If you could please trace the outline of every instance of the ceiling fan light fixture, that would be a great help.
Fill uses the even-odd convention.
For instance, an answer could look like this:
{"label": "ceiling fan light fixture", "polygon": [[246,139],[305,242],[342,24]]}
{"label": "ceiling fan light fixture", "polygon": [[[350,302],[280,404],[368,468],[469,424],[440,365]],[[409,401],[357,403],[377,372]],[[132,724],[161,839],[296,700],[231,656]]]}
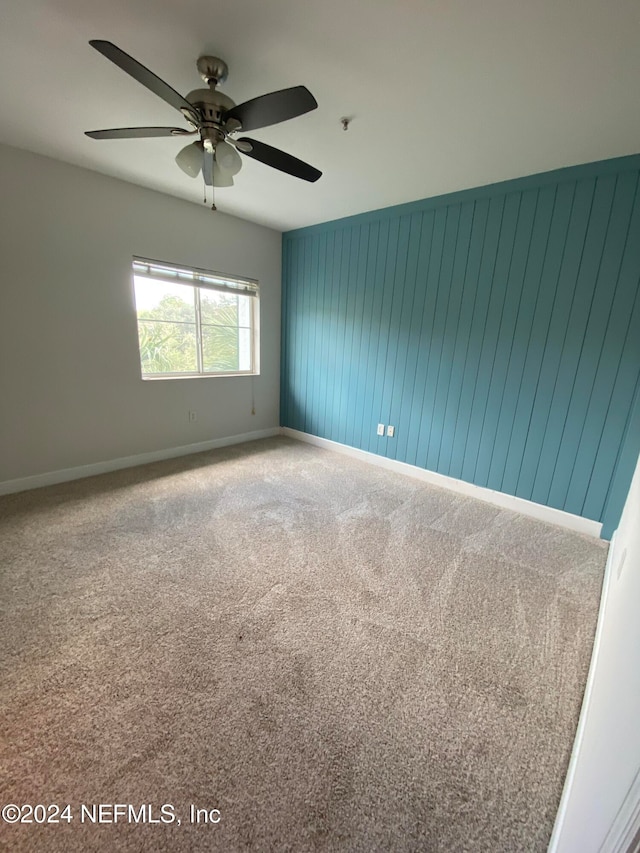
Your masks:
{"label": "ceiling fan light fixture", "polygon": [[215,159],[219,167],[231,176],[237,174],[240,170],[242,166],[242,159],[233,146],[226,142],[221,142],[216,146]]}
{"label": "ceiling fan light fixture", "polygon": [[[232,177],[242,167],[238,151],[266,165],[295,177],[312,182],[321,177],[321,172],[289,154],[259,141],[247,138],[236,140],[229,136],[240,130],[244,132],[266,127],[293,119],[317,108],[317,101],[305,86],[295,86],[265,94],[236,105],[234,101],[215,87],[226,78],[228,70],[226,63],[217,57],[203,56],[198,59],[198,70],[210,88],[194,90],[185,98],[151,71],[110,41],[93,39],[88,43],[106,58],[143,86],[182,114],[190,126],[190,130],[168,127],[148,127],[116,128],[86,132],[93,139],[125,139],[189,135],[199,133],[200,139],[181,150],[175,158],[177,165],[188,176],[195,179],[202,171],[205,185],[232,186]],[[217,178],[214,184],[214,167]]]}
{"label": "ceiling fan light fixture", "polygon": [[213,167],[213,183],[214,187],[230,187],[234,185],[233,175],[223,170],[214,160]]}
{"label": "ceiling fan light fixture", "polygon": [[175,162],[184,173],[193,178],[196,178],[202,169],[203,145],[202,141],[196,141],[186,146],[179,152],[175,158]]}

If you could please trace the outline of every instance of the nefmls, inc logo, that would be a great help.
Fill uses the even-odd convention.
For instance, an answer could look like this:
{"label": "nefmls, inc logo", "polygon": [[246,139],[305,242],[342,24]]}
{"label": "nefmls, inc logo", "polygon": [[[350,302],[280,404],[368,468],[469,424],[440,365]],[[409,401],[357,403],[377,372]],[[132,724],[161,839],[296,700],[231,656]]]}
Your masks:
{"label": "nefmls, inc logo", "polygon": [[178,818],[173,804],[163,804],[158,808],[150,804],[143,804],[136,806],[129,804],[111,804],[102,803],[89,805],[80,804],[80,822],[84,823],[105,824],[128,823],[157,824],[169,824],[177,822]]}

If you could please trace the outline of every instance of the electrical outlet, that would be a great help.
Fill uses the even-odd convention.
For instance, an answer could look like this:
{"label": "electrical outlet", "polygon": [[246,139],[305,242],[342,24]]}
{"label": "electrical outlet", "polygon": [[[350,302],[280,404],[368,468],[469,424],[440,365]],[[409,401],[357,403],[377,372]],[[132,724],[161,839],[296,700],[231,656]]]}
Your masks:
{"label": "electrical outlet", "polygon": [[194,411],[190,410],[188,413],[188,418],[190,422],[194,422],[197,421],[197,413]]}
{"label": "electrical outlet", "polygon": [[390,437],[394,437],[395,431],[395,427],[391,425],[390,424],[387,428],[387,436]]}
{"label": "electrical outlet", "polygon": [[377,435],[380,436],[384,436],[385,426],[384,424],[378,424],[377,429]]}

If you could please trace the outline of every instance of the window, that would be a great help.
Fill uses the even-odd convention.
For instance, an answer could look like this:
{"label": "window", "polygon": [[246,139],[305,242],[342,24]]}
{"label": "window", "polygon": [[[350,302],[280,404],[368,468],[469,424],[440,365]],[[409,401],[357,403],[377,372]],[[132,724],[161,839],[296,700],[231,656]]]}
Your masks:
{"label": "window", "polygon": [[258,373],[257,343],[259,288],[257,282],[193,268],[184,268],[150,260],[133,258],[133,274],[142,379],[152,379]]}

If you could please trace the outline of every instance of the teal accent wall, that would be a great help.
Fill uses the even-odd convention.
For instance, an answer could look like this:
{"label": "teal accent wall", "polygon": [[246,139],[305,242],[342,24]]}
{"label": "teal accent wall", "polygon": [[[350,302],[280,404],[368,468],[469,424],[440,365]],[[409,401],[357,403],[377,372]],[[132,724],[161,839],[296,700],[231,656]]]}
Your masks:
{"label": "teal accent wall", "polygon": [[[617,525],[640,448],[640,154],[521,179],[377,211],[286,233],[283,238],[281,421],[282,425],[603,522],[603,537],[610,538]],[[394,439],[375,435],[378,422],[396,426]]]}

